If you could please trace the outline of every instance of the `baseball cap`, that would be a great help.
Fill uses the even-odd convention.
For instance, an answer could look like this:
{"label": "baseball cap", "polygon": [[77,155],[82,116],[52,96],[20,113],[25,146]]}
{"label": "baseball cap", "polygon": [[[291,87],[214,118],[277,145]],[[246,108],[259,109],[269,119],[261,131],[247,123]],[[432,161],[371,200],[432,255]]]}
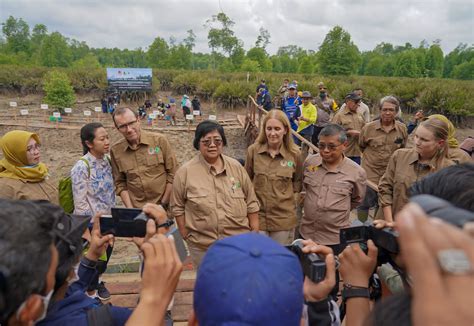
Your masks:
{"label": "baseball cap", "polygon": [[289,84],[288,89],[296,89],[296,85],[292,83],[293,84]]}
{"label": "baseball cap", "polygon": [[304,91],[300,97],[303,98],[312,98],[312,96],[310,92],[308,91]]}
{"label": "baseball cap", "polygon": [[219,240],[213,244],[205,255],[198,271],[194,292],[194,308],[199,325],[299,325],[301,318],[303,306],[303,273],[297,257],[290,251],[268,237],[254,233],[246,233]]}
{"label": "baseball cap", "polygon": [[356,94],[357,93],[352,92],[352,93],[347,94],[345,98],[345,100],[348,100],[357,101],[361,100],[361,97]]}

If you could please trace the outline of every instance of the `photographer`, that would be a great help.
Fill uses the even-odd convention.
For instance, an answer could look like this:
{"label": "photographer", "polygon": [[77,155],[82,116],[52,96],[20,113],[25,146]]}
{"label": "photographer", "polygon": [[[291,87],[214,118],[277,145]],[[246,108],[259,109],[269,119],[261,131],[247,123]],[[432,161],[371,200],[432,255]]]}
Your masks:
{"label": "photographer", "polygon": [[53,206],[45,202],[17,201],[1,199],[0,205],[0,325],[31,325],[43,319],[46,314],[55,283],[54,277],[58,262],[58,253],[53,241],[55,237],[52,231],[54,223],[54,219],[47,208]]}

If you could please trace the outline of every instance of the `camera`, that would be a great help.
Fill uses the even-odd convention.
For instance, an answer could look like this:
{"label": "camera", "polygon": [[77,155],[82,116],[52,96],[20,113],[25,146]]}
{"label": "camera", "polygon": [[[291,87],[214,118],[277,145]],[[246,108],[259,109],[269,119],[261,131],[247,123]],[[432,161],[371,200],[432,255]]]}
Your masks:
{"label": "camera", "polygon": [[302,267],[305,276],[307,276],[312,282],[317,283],[321,282],[325,278],[326,272],[326,265],[325,260],[321,258],[318,254],[312,253],[303,253],[302,249],[303,249],[302,239],[297,239],[289,246],[285,246],[298,257]]}
{"label": "camera", "polygon": [[[100,230],[102,235],[108,234],[112,234],[116,237],[145,237],[146,233],[146,225],[149,218],[141,209],[119,208],[111,208],[112,215],[102,215],[100,218]],[[162,227],[169,227],[174,224],[174,220],[168,220],[163,224],[157,225],[157,228]]]}

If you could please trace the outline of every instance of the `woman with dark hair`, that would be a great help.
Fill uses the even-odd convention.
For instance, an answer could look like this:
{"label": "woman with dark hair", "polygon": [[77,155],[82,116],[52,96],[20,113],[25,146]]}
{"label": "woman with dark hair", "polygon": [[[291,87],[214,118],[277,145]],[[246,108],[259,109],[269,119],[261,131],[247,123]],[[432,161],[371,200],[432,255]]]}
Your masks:
{"label": "woman with dark hair", "polygon": [[258,202],[250,179],[242,165],[236,160],[223,154],[223,149],[227,142],[223,127],[218,123],[211,121],[203,121],[197,126],[193,145],[200,153],[178,169],[174,178],[171,200],[171,209],[182,237],[186,240],[194,265],[198,267],[207,249],[216,241],[225,237],[251,231],[258,231]]}
{"label": "woman with dark hair", "polygon": [[4,158],[0,162],[0,198],[20,200],[18,199],[33,200],[47,200],[58,205],[58,192],[56,187],[52,185],[48,178],[49,176],[48,169],[45,164],[41,162],[41,154],[40,150],[41,144],[39,137],[37,134],[21,130],[13,130],[3,135],[0,139],[0,147],[3,153]]}
{"label": "woman with dark hair", "polygon": [[301,179],[302,163],[300,151],[293,141],[290,122],[284,112],[280,110],[270,110],[263,120],[263,126],[255,143],[248,148],[245,167],[253,183],[260,204],[259,219],[259,225],[260,233],[264,234],[283,245],[288,245],[293,241],[294,229],[297,225],[295,195],[301,191]]}
{"label": "woman with dark hair", "polygon": [[[112,206],[115,206],[115,195],[111,164],[107,156],[109,152],[110,143],[108,134],[102,124],[94,122],[83,126],[80,133],[84,156],[79,159],[71,170],[71,176],[74,201],[74,214],[93,216],[98,213],[106,214],[110,214]],[[99,299],[106,300],[110,298],[110,294],[102,282],[99,283],[99,275],[92,281],[88,289],[89,294],[94,293],[96,289]],[[101,275],[105,270],[113,248],[109,247],[107,251],[107,257],[101,257],[100,265],[98,263],[98,271]],[[91,226],[93,222],[91,219]]]}

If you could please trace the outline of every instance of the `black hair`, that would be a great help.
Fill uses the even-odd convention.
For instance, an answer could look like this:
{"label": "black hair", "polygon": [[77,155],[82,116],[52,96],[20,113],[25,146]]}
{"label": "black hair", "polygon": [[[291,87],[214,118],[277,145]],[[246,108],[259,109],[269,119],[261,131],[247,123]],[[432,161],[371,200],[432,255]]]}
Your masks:
{"label": "black hair", "polygon": [[318,136],[318,140],[320,140],[322,136],[332,136],[337,135],[339,136],[339,140],[342,144],[343,143],[347,141],[347,136],[345,131],[344,128],[337,124],[329,124],[322,129]]}
{"label": "black hair", "polygon": [[83,148],[83,155],[87,154],[90,150],[86,142],[92,143],[94,141],[95,137],[95,133],[97,129],[102,128],[104,128],[102,124],[97,122],[93,122],[85,125],[81,128],[80,133],[81,141]]}
{"label": "black hair", "polygon": [[115,120],[115,117],[121,115],[125,114],[128,111],[132,112],[137,119],[138,119],[139,116],[137,112],[134,110],[130,108],[124,107],[120,107],[113,112],[112,117],[115,127],[118,127]]}
{"label": "black hair", "polygon": [[376,303],[374,308],[365,324],[366,325],[402,326],[407,326],[411,325],[411,307],[412,299],[410,295],[406,293],[399,294],[395,294],[384,299]]}
{"label": "black hair", "polygon": [[214,121],[208,120],[202,121],[204,122],[199,123],[197,127],[196,128],[195,135],[193,143],[194,148],[199,151],[199,146],[200,140],[204,137],[209,133],[215,130],[217,130],[219,133],[223,141],[223,145],[225,146],[227,145],[227,141],[225,135],[223,127],[218,123]]}
{"label": "black hair", "polygon": [[413,196],[423,194],[428,194],[443,199],[460,208],[465,209],[470,211],[474,211],[474,163],[465,163],[444,168],[434,173],[429,175],[413,184],[410,188],[409,191],[410,196]]}
{"label": "black hair", "polygon": [[32,294],[46,295],[46,276],[51,264],[51,246],[54,242],[55,237],[53,231],[55,223],[55,216],[50,211],[50,207],[54,205],[36,201],[0,199],[0,270],[5,284],[0,289],[0,323],[6,324],[10,316],[17,311],[22,303]]}

